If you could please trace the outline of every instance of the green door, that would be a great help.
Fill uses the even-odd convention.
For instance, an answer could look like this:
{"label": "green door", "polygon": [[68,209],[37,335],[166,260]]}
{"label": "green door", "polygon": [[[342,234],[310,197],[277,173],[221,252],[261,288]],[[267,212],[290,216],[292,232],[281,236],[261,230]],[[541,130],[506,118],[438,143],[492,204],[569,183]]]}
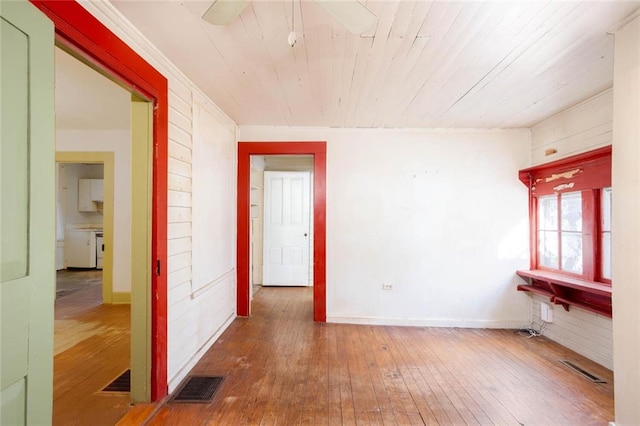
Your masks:
{"label": "green door", "polygon": [[55,248],[54,211],[54,120],[53,63],[54,33],[52,23],[28,1],[0,1],[0,290],[0,425],[50,424],[52,412],[53,368],[53,311],[55,292],[54,252]]}

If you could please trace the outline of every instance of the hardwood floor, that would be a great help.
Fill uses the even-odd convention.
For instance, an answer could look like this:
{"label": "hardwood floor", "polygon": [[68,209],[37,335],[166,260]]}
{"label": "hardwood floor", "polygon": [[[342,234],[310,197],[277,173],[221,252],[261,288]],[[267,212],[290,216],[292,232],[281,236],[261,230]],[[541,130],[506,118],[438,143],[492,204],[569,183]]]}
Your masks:
{"label": "hardwood floor", "polygon": [[[146,423],[152,425],[296,425],[300,424],[347,425],[497,424],[502,425],[602,425],[614,419],[612,372],[544,338],[527,338],[508,330],[489,330],[320,324],[312,323],[312,288],[264,288],[256,294],[253,303],[253,316],[249,319],[236,319],[194,368],[191,374],[222,375],[226,378],[210,404],[166,403]],[[559,362],[565,358],[605,380],[606,384],[591,383]]]}
{"label": "hardwood floor", "polygon": [[[130,349],[130,305],[102,305],[102,290],[100,285],[95,285],[95,271],[79,273],[87,276],[89,285],[79,290],[75,284],[58,286],[67,290],[57,299],[55,307],[54,368],[54,401],[53,424],[62,426],[73,425],[113,425],[131,409],[129,393],[103,393],[102,389],[129,367]],[[78,283],[79,277],[72,275],[62,278]]]}

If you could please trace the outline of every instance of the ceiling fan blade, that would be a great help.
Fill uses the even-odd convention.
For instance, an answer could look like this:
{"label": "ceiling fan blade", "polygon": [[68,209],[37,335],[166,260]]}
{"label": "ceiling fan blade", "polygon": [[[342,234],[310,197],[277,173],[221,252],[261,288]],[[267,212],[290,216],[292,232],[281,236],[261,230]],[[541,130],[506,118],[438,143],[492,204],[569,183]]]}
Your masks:
{"label": "ceiling fan blade", "polygon": [[316,3],[320,6],[353,34],[360,34],[365,32],[370,29],[377,20],[376,15],[358,0],[316,0]]}
{"label": "ceiling fan blade", "polygon": [[209,8],[201,18],[214,25],[225,25],[229,24],[239,15],[249,2],[249,0],[215,0],[213,4]]}

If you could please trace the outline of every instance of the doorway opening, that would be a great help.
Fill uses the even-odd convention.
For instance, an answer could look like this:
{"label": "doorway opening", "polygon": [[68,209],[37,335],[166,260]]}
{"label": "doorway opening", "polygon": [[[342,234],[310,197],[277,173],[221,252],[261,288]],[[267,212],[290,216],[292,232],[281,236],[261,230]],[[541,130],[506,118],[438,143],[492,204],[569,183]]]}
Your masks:
{"label": "doorway opening", "polygon": [[[149,260],[133,261],[133,246],[137,243],[131,230],[135,226],[147,230],[148,217],[133,221],[133,207],[137,198],[148,209],[151,203],[148,196],[133,197],[132,169],[150,169],[146,156],[135,156],[133,146],[134,129],[143,127],[147,140],[134,141],[145,147],[150,144],[147,119],[139,120],[133,113],[132,94],[63,50],[55,48],[56,160],[56,287],[54,351],[54,389],[53,424],[64,424],[74,421],[90,422],[99,417],[114,424],[129,410],[135,392],[137,399],[149,386],[139,379],[124,392],[117,394],[102,392],[106,385],[131,368],[136,356],[140,357],[147,348],[132,351],[131,336],[132,325],[145,329],[147,320],[140,324],[132,324],[132,312],[140,307],[131,306],[134,276],[149,268]],[[151,281],[145,278],[139,292],[145,292]],[[144,247],[149,246],[149,235],[140,235]],[[145,187],[149,186],[148,180],[143,180]]]}
{"label": "doorway opening", "polygon": [[166,284],[167,232],[168,90],[167,79],[114,34],[77,2],[53,2],[30,0],[54,23],[57,46],[118,84],[132,94],[132,113],[133,119],[132,134],[132,163],[141,180],[135,181],[139,188],[132,188],[134,202],[131,209],[132,217],[145,217],[142,225],[136,228],[135,219],[132,219],[133,241],[140,241],[139,245],[132,244],[132,251],[142,259],[139,275],[132,271],[133,285],[131,292],[131,398],[133,402],[156,401],[167,394],[167,292]]}
{"label": "doorway opening", "polygon": [[[238,190],[237,213],[238,217],[237,266],[237,315],[250,317],[252,289],[252,282],[257,281],[251,276],[254,271],[262,270],[262,268],[253,269],[251,241],[252,211],[254,216],[262,209],[256,207],[255,195],[252,203],[251,156],[285,156],[289,155],[308,156],[313,159],[312,195],[312,235],[307,236],[312,243],[312,259],[311,264],[313,288],[314,321],[326,322],[326,256],[325,251],[326,221],[326,142],[238,142]],[[260,187],[254,183],[253,188],[254,195]]]}
{"label": "doorway opening", "polygon": [[[113,288],[114,274],[113,259],[114,219],[114,152],[101,152],[57,151],[56,157],[56,270],[62,279],[58,280],[57,297],[61,297],[83,289],[83,276],[87,277],[87,285],[95,284],[98,279],[101,290],[99,294],[101,303],[130,303],[129,291],[121,292]],[[122,281],[122,274],[130,274],[130,265],[126,265],[116,275],[118,280]]]}
{"label": "doorway opening", "polygon": [[250,189],[250,213],[251,217],[250,234],[250,281],[251,298],[263,286],[288,286],[309,287],[313,286],[313,270],[310,263],[313,258],[313,228],[312,199],[313,155],[266,155],[264,156],[251,156]]}
{"label": "doorway opening", "polygon": [[[101,302],[108,299],[102,296],[104,260],[104,253],[101,249],[104,245],[104,223],[110,221],[104,217],[104,162],[62,162],[56,159],[56,281],[56,300],[89,287],[98,286],[102,290],[96,293]],[[107,268],[107,286],[111,285],[111,271]]]}
{"label": "doorway opening", "polygon": [[[168,111],[168,80],[77,2],[52,2],[40,0],[30,1],[54,23],[55,29],[56,45],[118,84],[132,94],[132,160],[137,176],[132,176],[134,184],[139,186],[132,188],[134,202],[131,209],[133,238],[132,250],[141,260],[140,267],[132,270],[131,309],[131,396],[132,402],[156,401],[167,395],[167,276],[166,272],[167,246]],[[145,219],[141,226],[136,227],[136,217]]]}

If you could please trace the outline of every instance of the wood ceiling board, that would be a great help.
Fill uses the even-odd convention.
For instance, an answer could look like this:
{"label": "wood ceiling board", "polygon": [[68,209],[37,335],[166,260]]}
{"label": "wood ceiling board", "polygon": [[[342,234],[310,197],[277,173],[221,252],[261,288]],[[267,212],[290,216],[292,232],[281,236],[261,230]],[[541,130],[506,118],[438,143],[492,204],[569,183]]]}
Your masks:
{"label": "wood ceiling board", "polygon": [[[258,24],[262,33],[264,42],[263,48],[268,55],[270,64],[276,76],[276,83],[271,90],[279,90],[285,104],[281,111],[284,115],[285,125],[291,125],[299,120],[305,113],[296,108],[305,98],[303,94],[304,86],[301,82],[301,76],[297,73],[295,54],[286,41],[291,28],[291,9],[286,7],[286,2],[254,2],[253,6]],[[301,50],[298,44],[296,50]]]}
{"label": "wood ceiling board", "polygon": [[410,75],[413,71],[419,58],[423,55],[427,44],[431,38],[426,36],[420,37],[419,32],[422,28],[426,18],[433,4],[432,2],[425,2],[417,1],[411,11],[412,21],[405,31],[401,44],[392,60],[385,79],[380,85],[380,92],[378,96],[378,106],[376,110],[376,116],[372,119],[373,127],[385,127],[385,121],[398,107],[399,101],[397,93],[397,85],[404,85]]}
{"label": "wood ceiling board", "polygon": [[[586,55],[599,57],[601,48],[595,39],[587,39],[582,48],[575,49],[576,42],[575,37],[584,37],[581,32],[574,31],[572,26],[566,23],[562,25],[556,25],[553,31],[549,31],[527,50],[527,55],[521,55],[510,63],[511,70],[504,69],[501,76],[497,76],[473,93],[476,98],[470,97],[455,107],[465,106],[467,110],[460,113],[464,115],[473,108],[478,108],[479,99],[485,99],[484,114],[481,118],[483,122],[489,121],[493,123],[493,127],[518,127],[530,125],[531,108],[537,108],[538,114],[551,114],[568,107],[593,94],[598,90],[604,90],[611,84],[612,70],[592,66],[594,62],[581,59]],[[549,103],[545,105],[540,101],[556,95],[559,90],[556,107],[551,109]],[[516,89],[519,96],[511,96],[502,89],[505,84]],[[595,36],[604,41],[609,37],[603,31]],[[570,43],[560,45],[555,41],[563,37]],[[575,90],[584,93],[576,97],[568,97]],[[518,114],[526,118],[517,121],[511,119]],[[574,46],[572,51],[567,51],[565,45]],[[582,73],[587,78],[586,82],[579,77]],[[591,86],[593,91],[589,92],[587,86]],[[572,10],[577,13],[582,11]],[[582,23],[576,22],[578,26]]]}
{"label": "wood ceiling board", "polygon": [[[204,23],[195,12],[198,8],[194,2],[149,2],[114,0],[114,5],[146,35],[239,125],[268,125],[354,127],[517,127],[531,124],[606,87],[612,73],[596,58],[609,48],[588,37],[608,31],[639,7],[639,2],[469,2],[367,1],[366,5],[378,15],[378,23],[363,36],[354,36],[312,1],[295,2],[295,24],[298,42],[293,49],[286,42],[291,24],[291,2],[287,0],[252,1],[231,25],[217,27]],[[567,75],[573,76],[566,87]]]}
{"label": "wood ceiling board", "polygon": [[[450,104],[461,97],[488,72],[494,59],[489,57],[484,48],[488,34],[497,26],[503,14],[493,13],[495,9],[485,6],[481,8],[479,4],[475,3],[475,8],[465,7],[465,13],[460,15],[450,33],[450,39],[454,38],[443,55],[435,61],[438,65],[432,70],[431,77],[415,98],[406,116],[407,121],[415,118],[417,122],[425,119],[435,121]],[[480,57],[487,58],[489,63],[482,64]],[[476,52],[482,52],[479,56]]]}
{"label": "wood ceiling board", "polygon": [[[373,44],[367,57],[367,62],[364,74],[356,77],[363,82],[362,83],[355,102],[350,105],[347,118],[354,124],[349,127],[371,127],[371,122],[375,114],[368,114],[373,117],[368,120],[363,120],[363,113],[376,107],[375,100],[380,90],[380,86],[374,84],[376,80],[381,79],[386,72],[397,49],[400,43],[400,39],[396,37],[391,37],[392,28],[400,3],[392,2],[386,2],[380,13],[376,34],[373,40]],[[368,101],[372,98],[373,102]]]}
{"label": "wood ceiling board", "polygon": [[[319,121],[317,125],[324,126],[328,126],[330,122],[331,101],[332,73],[333,68],[332,31],[330,25],[321,25],[317,24],[317,8],[306,6],[305,11],[304,23],[305,29],[308,22],[312,28],[317,28],[317,37],[309,36],[316,43],[308,51],[309,58],[310,78],[313,85],[313,96],[318,101],[320,109]],[[313,29],[309,33],[314,34]],[[326,60],[329,64],[325,65]],[[306,10],[310,9],[307,14]]]}
{"label": "wood ceiling board", "polygon": [[429,39],[423,54],[420,58],[398,93],[399,104],[389,116],[386,127],[405,127],[406,117],[409,112],[409,108],[429,81],[434,71],[438,66],[439,60],[450,44],[447,34],[455,24],[465,5],[461,3],[444,3],[436,2],[430,10],[420,31],[423,36],[429,35]]}
{"label": "wood ceiling board", "polygon": [[[613,61],[611,57],[606,55],[613,43],[613,39],[603,38],[591,45],[602,44],[600,53],[592,47],[585,56],[579,60],[573,55],[569,63],[558,63],[554,70],[558,75],[567,74],[567,84],[558,84],[553,81],[545,81],[548,87],[544,90],[540,90],[540,86],[529,87],[523,94],[534,101],[525,107],[517,110],[503,121],[497,123],[497,126],[516,126],[522,123],[533,124],[526,121],[529,115],[545,113],[552,115],[581,101],[585,96],[590,97],[612,86],[612,81],[609,77],[613,71]],[[595,72],[603,77],[596,81],[593,76]],[[505,101],[506,105],[511,101]],[[546,92],[544,96],[539,95]]]}
{"label": "wood ceiling board", "polygon": [[[517,44],[509,46],[509,53],[462,98],[458,98],[448,109],[449,121],[457,121],[461,115],[468,117],[464,124],[470,126],[479,121],[486,123],[491,127],[497,127],[501,120],[493,117],[497,115],[509,117],[516,111],[520,111],[528,105],[523,106],[523,100],[529,100],[527,104],[532,104],[540,98],[541,86],[545,82],[540,78],[539,67],[544,65],[549,59],[558,55],[555,42],[565,27],[566,20],[579,10],[573,3],[559,7],[547,7],[533,20],[528,23],[527,27],[532,29],[522,31],[520,37],[513,37]],[[468,109],[461,114],[454,111],[465,104]],[[533,94],[534,101],[522,95],[526,90]],[[518,95],[513,97],[513,92],[504,91],[504,86],[513,88]]]}
{"label": "wood ceiling board", "polygon": [[[343,127],[353,128],[358,126],[355,120],[355,112],[360,94],[362,90],[365,80],[365,76],[370,58],[370,54],[375,38],[365,38],[362,37],[353,39],[353,45],[355,48],[355,52],[352,56],[353,60],[353,68],[349,69],[345,69],[343,76],[343,95],[342,100],[344,104],[342,108],[342,114],[340,118],[339,125]],[[351,58],[347,58],[347,61],[351,62]]]}
{"label": "wood ceiling board", "polygon": [[[245,94],[256,106],[252,112],[250,117],[242,113],[246,120],[263,125],[276,121],[280,121],[286,114],[287,108],[286,100],[281,90],[275,90],[279,85],[278,76],[268,51],[265,47],[267,43],[263,35],[258,18],[251,2],[240,17],[244,33],[240,43],[245,46],[244,55],[246,59],[238,61],[235,66],[242,67],[254,75],[256,79],[250,93]],[[229,40],[225,47],[229,50],[240,51],[233,40]],[[261,105],[271,105],[269,109],[257,107]],[[239,120],[234,117],[235,122]]]}
{"label": "wood ceiling board", "polygon": [[410,50],[404,58],[395,58],[389,73],[389,80],[385,81],[382,88],[383,93],[379,102],[379,107],[376,118],[374,120],[374,127],[394,127],[394,121],[391,120],[394,114],[400,107],[403,97],[398,95],[398,91],[401,91],[409,85],[410,75],[415,74],[415,70],[419,63],[420,59],[424,57],[427,46],[430,42],[430,38],[416,38],[411,45]]}

